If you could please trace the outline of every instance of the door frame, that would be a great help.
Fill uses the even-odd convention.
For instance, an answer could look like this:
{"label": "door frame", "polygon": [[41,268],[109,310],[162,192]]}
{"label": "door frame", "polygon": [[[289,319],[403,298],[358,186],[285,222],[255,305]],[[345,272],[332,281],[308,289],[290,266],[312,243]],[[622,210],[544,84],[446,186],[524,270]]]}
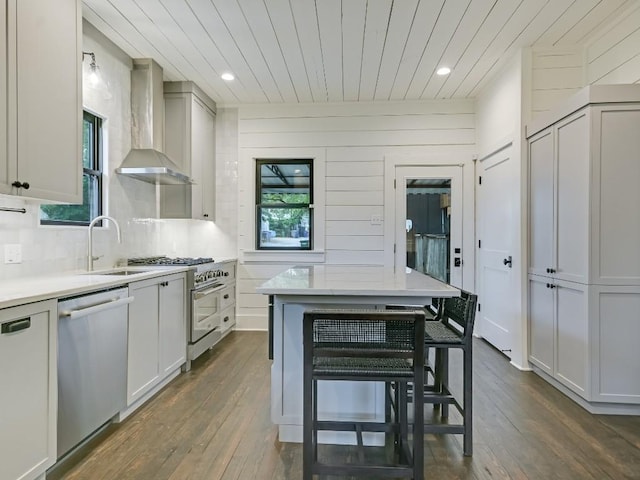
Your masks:
{"label": "door frame", "polygon": [[406,234],[401,235],[402,227],[405,223],[402,217],[406,217],[407,199],[406,178],[449,178],[451,182],[451,210],[457,212],[456,221],[450,220],[450,242],[448,255],[451,260],[451,276],[449,283],[457,287],[462,287],[464,274],[462,267],[453,267],[453,258],[462,254],[454,254],[453,249],[457,247],[462,248],[464,239],[463,223],[464,217],[463,194],[463,171],[462,166],[417,166],[396,165],[395,174],[395,192],[396,196],[395,209],[395,252],[396,258],[395,265],[396,269],[406,264]]}
{"label": "door frame", "polygon": [[394,181],[396,177],[396,167],[401,166],[426,167],[447,167],[456,166],[462,168],[462,192],[463,202],[462,237],[463,241],[462,250],[462,288],[471,292],[475,292],[475,192],[474,188],[475,174],[475,156],[471,148],[452,152],[416,154],[414,153],[402,155],[398,154],[385,155],[384,160],[385,167],[384,180],[384,245],[384,265],[388,267],[395,267],[395,256],[394,249],[396,234],[396,192],[394,186]]}

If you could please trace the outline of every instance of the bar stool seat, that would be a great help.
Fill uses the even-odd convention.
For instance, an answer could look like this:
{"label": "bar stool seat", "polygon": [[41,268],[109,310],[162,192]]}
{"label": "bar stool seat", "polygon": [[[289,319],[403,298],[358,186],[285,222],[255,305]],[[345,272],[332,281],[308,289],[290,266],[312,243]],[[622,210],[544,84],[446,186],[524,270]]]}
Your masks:
{"label": "bar stool seat", "polygon": [[[410,383],[422,388],[424,371],[424,313],[419,311],[347,310],[325,310],[305,311],[303,322],[304,363],[303,452],[303,480],[311,480],[314,475],[350,475],[354,476],[423,479],[423,409],[422,398],[414,402],[414,418],[421,420],[414,423],[410,439],[407,409],[407,388]],[[350,420],[318,420],[317,383],[324,380],[365,381],[385,382],[385,422]],[[355,431],[358,454],[348,461],[318,461],[318,431]],[[370,462],[364,452],[362,432],[384,432],[387,440],[393,439],[391,460]]]}

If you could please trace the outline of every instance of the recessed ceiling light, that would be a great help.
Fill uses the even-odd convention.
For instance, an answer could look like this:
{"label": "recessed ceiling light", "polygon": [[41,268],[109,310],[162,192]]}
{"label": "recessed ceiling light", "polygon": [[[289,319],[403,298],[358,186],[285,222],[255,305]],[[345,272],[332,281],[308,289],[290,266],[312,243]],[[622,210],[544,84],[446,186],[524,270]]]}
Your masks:
{"label": "recessed ceiling light", "polygon": [[444,75],[448,75],[451,71],[452,70],[448,67],[440,67],[436,72],[437,74],[442,76]]}
{"label": "recessed ceiling light", "polygon": [[229,72],[226,72],[221,75],[221,78],[226,81],[231,81],[235,78],[233,74]]}

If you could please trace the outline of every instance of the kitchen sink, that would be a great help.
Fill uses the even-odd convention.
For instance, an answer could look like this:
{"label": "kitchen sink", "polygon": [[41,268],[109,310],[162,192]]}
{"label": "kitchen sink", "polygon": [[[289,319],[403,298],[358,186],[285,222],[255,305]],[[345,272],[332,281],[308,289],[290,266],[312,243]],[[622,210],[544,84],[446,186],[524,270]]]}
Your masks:
{"label": "kitchen sink", "polygon": [[97,272],[89,272],[88,274],[92,275],[109,276],[127,276],[145,273],[152,271],[150,270],[113,270],[115,271]]}

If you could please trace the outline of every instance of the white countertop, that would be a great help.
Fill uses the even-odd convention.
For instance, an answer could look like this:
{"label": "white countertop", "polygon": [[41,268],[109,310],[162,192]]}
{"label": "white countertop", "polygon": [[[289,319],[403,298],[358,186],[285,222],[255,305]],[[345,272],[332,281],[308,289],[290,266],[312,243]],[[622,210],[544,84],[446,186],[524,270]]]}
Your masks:
{"label": "white countertop", "polygon": [[453,287],[431,277],[410,269],[395,272],[393,268],[372,266],[312,265],[314,266],[297,266],[280,273],[257,288],[256,292],[265,294],[278,295],[321,295],[344,296],[384,296],[446,297],[459,296],[461,291]]}
{"label": "white countertop", "polygon": [[[132,282],[169,274],[187,271],[190,267],[184,266],[171,266],[169,267],[125,267],[96,271],[89,273],[85,271],[67,272],[55,275],[48,275],[35,278],[30,277],[4,281],[0,282],[0,309],[53,298],[60,298],[127,284]],[[139,271],[140,273],[125,276],[109,275],[100,275],[100,272],[116,271],[115,270]]]}

